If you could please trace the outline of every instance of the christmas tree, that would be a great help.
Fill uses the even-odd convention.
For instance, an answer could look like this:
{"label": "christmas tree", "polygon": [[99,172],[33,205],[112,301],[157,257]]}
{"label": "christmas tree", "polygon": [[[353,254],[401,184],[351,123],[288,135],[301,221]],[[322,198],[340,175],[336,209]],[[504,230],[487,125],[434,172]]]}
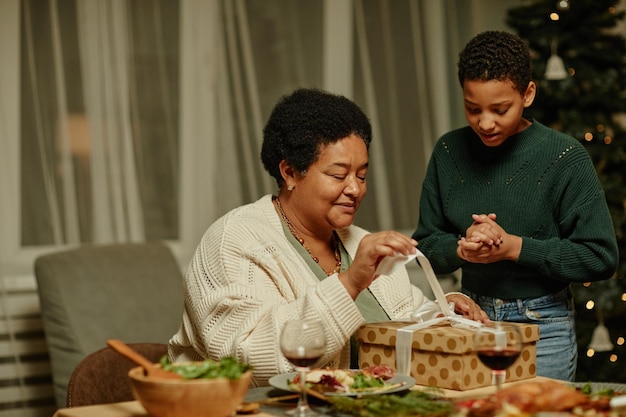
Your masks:
{"label": "christmas tree", "polygon": [[526,115],[577,138],[585,145],[593,161],[605,191],[620,251],[620,262],[615,277],[607,281],[573,285],[577,314],[576,323],[579,352],[577,381],[601,381],[626,382],[626,346],[624,342],[626,335],[626,129],[626,41],[617,28],[625,13],[617,9],[618,0],[535,0],[508,10],[507,24],[528,42],[532,54],[534,78],[538,86],[536,99]]}

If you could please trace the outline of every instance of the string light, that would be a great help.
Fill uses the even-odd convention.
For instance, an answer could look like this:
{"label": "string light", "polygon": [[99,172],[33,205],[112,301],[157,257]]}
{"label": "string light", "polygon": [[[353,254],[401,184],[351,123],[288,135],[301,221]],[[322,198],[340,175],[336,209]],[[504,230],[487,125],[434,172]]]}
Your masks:
{"label": "string light", "polygon": [[570,4],[569,0],[560,0],[558,1],[557,2],[557,10],[564,11],[569,10]]}

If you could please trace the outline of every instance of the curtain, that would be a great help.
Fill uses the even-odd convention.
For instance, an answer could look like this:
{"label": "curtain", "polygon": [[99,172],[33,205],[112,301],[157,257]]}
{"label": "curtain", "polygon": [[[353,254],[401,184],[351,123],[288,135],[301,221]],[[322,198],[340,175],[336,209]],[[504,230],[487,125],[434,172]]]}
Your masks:
{"label": "curtain", "polygon": [[178,95],[178,3],[172,1],[134,2],[115,0],[104,2],[52,0],[46,3],[27,0],[22,2],[22,65],[23,69],[21,119],[22,206],[21,245],[59,245],[176,238],[178,231]]}
{"label": "curtain", "polygon": [[352,98],[368,113],[374,129],[367,194],[355,222],[369,230],[396,229],[410,234],[416,225],[421,182],[433,142],[445,131],[464,123],[455,70],[457,50],[479,29],[501,29],[506,8],[519,1],[401,0],[3,0],[0,5],[0,195],[0,330],[0,416],[50,416],[54,409],[49,366],[32,268],[34,258],[43,253],[85,243],[165,240],[174,250],[184,268],[206,228],[224,212],[275,191],[276,185],[263,169],[259,158],[263,125],[277,99],[298,87],[320,87]]}

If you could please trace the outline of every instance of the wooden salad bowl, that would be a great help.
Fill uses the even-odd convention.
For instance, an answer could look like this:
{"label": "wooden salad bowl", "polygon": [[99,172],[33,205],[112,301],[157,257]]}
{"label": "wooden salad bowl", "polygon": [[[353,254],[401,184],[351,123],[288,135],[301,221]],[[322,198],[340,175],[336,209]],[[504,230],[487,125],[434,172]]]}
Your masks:
{"label": "wooden salad bowl", "polygon": [[133,395],[153,417],[228,417],[233,415],[245,397],[251,380],[252,371],[247,371],[237,380],[231,380],[226,378],[202,379],[165,379],[145,375],[144,368],[140,366],[131,369],[128,374],[130,379]]}

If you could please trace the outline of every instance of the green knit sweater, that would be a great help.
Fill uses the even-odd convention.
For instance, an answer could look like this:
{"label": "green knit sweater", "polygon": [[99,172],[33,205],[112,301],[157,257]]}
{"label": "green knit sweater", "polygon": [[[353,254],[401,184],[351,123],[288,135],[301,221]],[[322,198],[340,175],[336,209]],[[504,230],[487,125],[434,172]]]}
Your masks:
{"label": "green knit sweater", "polygon": [[[506,140],[501,146],[491,148],[484,145],[470,127],[454,130],[441,137],[434,148],[423,185],[418,226],[413,236],[419,243],[418,248],[428,257],[436,273],[447,273],[462,268],[462,287],[477,294],[504,299],[537,297],[558,291],[570,283],[608,279],[617,268],[618,254],[614,230],[604,194],[593,165],[584,147],[575,139],[534,121],[531,126]],[[458,241],[472,222],[471,214],[486,214],[494,212],[497,216],[497,221],[507,233],[523,237],[522,247],[518,262],[504,261],[487,264],[468,263],[456,255]]]}

